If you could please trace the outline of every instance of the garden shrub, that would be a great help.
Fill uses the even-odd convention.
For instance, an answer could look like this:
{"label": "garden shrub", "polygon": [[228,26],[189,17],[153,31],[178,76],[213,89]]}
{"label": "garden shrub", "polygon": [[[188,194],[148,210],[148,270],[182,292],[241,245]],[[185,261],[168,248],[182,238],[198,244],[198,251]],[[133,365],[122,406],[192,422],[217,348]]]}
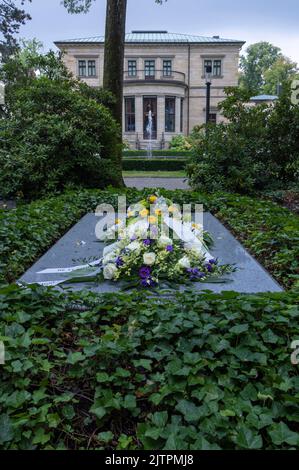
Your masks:
{"label": "garden shrub", "polygon": [[69,82],[54,81],[44,77],[33,81],[27,86],[18,89],[14,94],[15,101],[12,116],[1,121],[0,137],[2,144],[0,155],[0,194],[4,197],[12,196],[18,193],[22,194],[27,198],[33,198],[44,194],[61,190],[70,183],[79,186],[104,188],[109,183],[118,184],[119,176],[114,159],[114,154],[116,146],[116,136],[119,130],[108,109],[94,100],[87,98],[77,90],[74,90]]}
{"label": "garden shrub", "polygon": [[211,192],[219,190],[246,193],[253,193],[260,190],[283,187],[292,182],[298,181],[299,175],[299,142],[298,138],[299,122],[299,106],[291,103],[288,88],[273,108],[263,105],[249,107],[243,102],[239,91],[227,89],[228,97],[220,106],[224,116],[230,121],[216,126],[209,126],[206,133],[204,127],[199,128],[193,133],[192,138],[195,149],[192,160],[187,169],[191,184],[194,189]]}
{"label": "garden shrub", "polygon": [[192,145],[189,138],[188,138],[183,135],[177,135],[173,137],[171,141],[170,140],[169,148],[172,149],[179,151],[188,151],[192,149]]}
{"label": "garden shrub", "polygon": [[291,363],[291,341],[298,339],[298,297],[294,294],[242,295],[230,292],[217,295],[210,293],[184,293],[171,298],[149,298],[142,293],[99,295],[86,292],[64,293],[36,286],[24,290],[13,285],[0,290],[0,337],[5,343],[5,363],[1,368],[0,397],[0,446],[4,449],[106,449],[191,450],[296,449],[299,445],[298,393],[299,389],[298,367]]}
{"label": "garden shrub", "polygon": [[138,159],[137,158],[133,159],[132,158],[128,159],[123,159],[123,170],[128,171],[177,171],[184,170],[186,165],[186,160],[180,158],[172,159],[168,158],[158,159],[146,159],[142,158]]}
{"label": "garden shrub", "polygon": [[[152,153],[153,158],[156,157],[166,157],[170,158],[179,157],[187,157],[191,156],[191,151],[172,149],[169,149],[165,150],[153,150]],[[137,158],[143,156],[147,156],[148,152],[145,150],[125,150],[123,153],[124,158],[131,157],[135,157]]]}

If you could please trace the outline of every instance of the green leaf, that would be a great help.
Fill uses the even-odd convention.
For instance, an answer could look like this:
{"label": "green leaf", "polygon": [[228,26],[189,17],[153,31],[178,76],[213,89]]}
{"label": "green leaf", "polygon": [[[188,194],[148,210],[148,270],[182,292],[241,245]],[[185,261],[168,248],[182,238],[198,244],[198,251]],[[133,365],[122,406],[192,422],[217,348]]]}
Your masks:
{"label": "green leaf", "polygon": [[236,416],[236,414],[233,410],[227,409],[220,411],[220,415],[224,417],[232,417]]}
{"label": "green leaf", "polygon": [[221,450],[221,449],[217,444],[213,444],[211,443],[202,436],[200,436],[196,441],[195,443],[190,446],[190,449],[193,450]]}
{"label": "green leaf", "polygon": [[299,445],[299,436],[297,432],[295,432],[291,431],[287,425],[283,422],[279,422],[278,424],[273,425],[269,431],[269,434],[274,444],[279,446],[284,443],[286,443],[292,446],[296,446]]}
{"label": "green leaf", "polygon": [[158,427],[158,428],[162,428],[166,426],[168,419],[168,412],[166,411],[162,411],[164,412],[157,412],[152,415],[151,419],[154,425]]}
{"label": "green leaf", "polygon": [[247,324],[240,324],[242,325],[237,325],[231,328],[230,331],[230,332],[238,335],[244,332],[248,331],[249,327],[249,325]]}
{"label": "green leaf", "polygon": [[187,422],[197,422],[200,418],[202,416],[200,408],[196,406],[193,402],[185,400],[180,400],[175,408],[178,411],[182,413],[184,417]]}
{"label": "green leaf", "polygon": [[135,367],[141,367],[147,370],[151,370],[151,368],[152,360],[145,359],[142,359],[138,360],[134,360],[133,363]]}
{"label": "green leaf", "polygon": [[87,358],[80,352],[74,352],[69,354],[66,362],[73,365],[79,362],[81,362]]}
{"label": "green leaf", "polygon": [[136,409],[137,405],[136,403],[136,399],[135,395],[129,394],[125,396],[124,400],[123,407],[127,409],[132,410]]}
{"label": "green leaf", "polygon": [[94,405],[90,408],[90,412],[96,416],[97,418],[102,419],[107,413],[107,409],[105,407],[101,406],[97,406]]}
{"label": "green leaf", "polygon": [[0,444],[3,444],[12,440],[14,436],[14,435],[11,422],[9,417],[7,414],[4,414],[0,415]]}
{"label": "green leaf", "polygon": [[263,441],[261,436],[253,433],[249,428],[243,427],[242,427],[238,433],[237,436],[235,440],[238,446],[245,449],[259,449],[263,447]]}
{"label": "green leaf", "polygon": [[98,440],[104,443],[107,443],[111,441],[114,437],[113,433],[110,431],[106,431],[108,432],[102,432],[97,435]]}

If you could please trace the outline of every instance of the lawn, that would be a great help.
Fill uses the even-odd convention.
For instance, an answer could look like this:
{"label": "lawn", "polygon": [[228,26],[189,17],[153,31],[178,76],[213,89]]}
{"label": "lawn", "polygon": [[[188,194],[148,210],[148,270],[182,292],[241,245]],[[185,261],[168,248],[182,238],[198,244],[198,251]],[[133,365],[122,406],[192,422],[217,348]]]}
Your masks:
{"label": "lawn", "polygon": [[[243,295],[232,292],[222,294],[187,292],[164,298],[139,292],[99,295],[84,291],[73,293],[35,286],[25,289],[12,284],[22,273],[87,211],[93,211],[99,202],[115,202],[116,190],[111,189],[106,191],[88,190],[67,193],[23,206],[11,211],[0,211],[0,284],[0,339],[6,347],[6,361],[1,371],[0,396],[0,447],[7,449],[157,449],[163,450],[226,449],[294,449],[299,447],[299,418],[298,414],[299,388],[298,366],[291,363],[291,342],[299,338],[298,328],[299,310],[298,299],[299,217],[288,210],[270,201],[224,193],[210,195],[180,191],[161,191],[176,202],[200,202],[226,224],[287,290],[283,293],[275,294]],[[128,203],[141,199],[153,190],[126,189]]]}
{"label": "lawn", "polygon": [[158,177],[167,178],[187,178],[186,172],[182,171],[123,171],[123,177],[126,178],[160,178]]}

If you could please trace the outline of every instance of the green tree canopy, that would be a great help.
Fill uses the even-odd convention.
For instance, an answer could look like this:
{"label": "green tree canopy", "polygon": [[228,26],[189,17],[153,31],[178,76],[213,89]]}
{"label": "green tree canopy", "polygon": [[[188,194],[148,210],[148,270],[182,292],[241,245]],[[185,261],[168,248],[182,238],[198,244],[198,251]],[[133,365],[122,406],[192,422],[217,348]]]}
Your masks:
{"label": "green tree canopy", "polygon": [[[18,48],[18,43],[14,35],[17,34],[21,25],[25,24],[26,21],[31,19],[30,15],[16,5],[16,2],[12,0],[2,0],[0,3],[0,52],[4,61]],[[21,0],[21,6],[23,6],[26,0]],[[32,0],[28,0],[30,2]]]}
{"label": "green tree canopy", "polygon": [[246,51],[246,55],[241,57],[241,62],[240,62],[242,73],[240,80],[240,84],[252,94],[256,94],[262,92],[262,89],[265,83],[265,73],[281,56],[281,49],[267,42],[259,42],[249,46]]}
{"label": "green tree canopy", "polygon": [[264,93],[269,94],[277,94],[277,87],[279,84],[283,84],[295,78],[298,72],[298,68],[297,63],[291,61],[288,57],[280,56],[269,69],[265,71],[264,76],[264,81],[265,83],[263,89]]}

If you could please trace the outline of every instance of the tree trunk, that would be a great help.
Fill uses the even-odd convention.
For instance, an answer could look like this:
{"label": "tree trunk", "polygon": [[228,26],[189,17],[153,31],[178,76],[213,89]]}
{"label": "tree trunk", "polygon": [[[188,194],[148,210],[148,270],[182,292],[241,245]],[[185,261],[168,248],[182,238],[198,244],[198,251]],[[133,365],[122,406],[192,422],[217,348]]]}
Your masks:
{"label": "tree trunk", "polygon": [[124,55],[125,41],[126,18],[127,0],[107,0],[106,22],[105,43],[104,66],[104,79],[103,84],[105,88],[113,94],[116,100],[111,110],[114,117],[121,127],[119,139],[119,144],[116,157],[120,173],[120,183],[122,186],[123,182],[121,175],[122,161],[122,124],[123,92]]}

